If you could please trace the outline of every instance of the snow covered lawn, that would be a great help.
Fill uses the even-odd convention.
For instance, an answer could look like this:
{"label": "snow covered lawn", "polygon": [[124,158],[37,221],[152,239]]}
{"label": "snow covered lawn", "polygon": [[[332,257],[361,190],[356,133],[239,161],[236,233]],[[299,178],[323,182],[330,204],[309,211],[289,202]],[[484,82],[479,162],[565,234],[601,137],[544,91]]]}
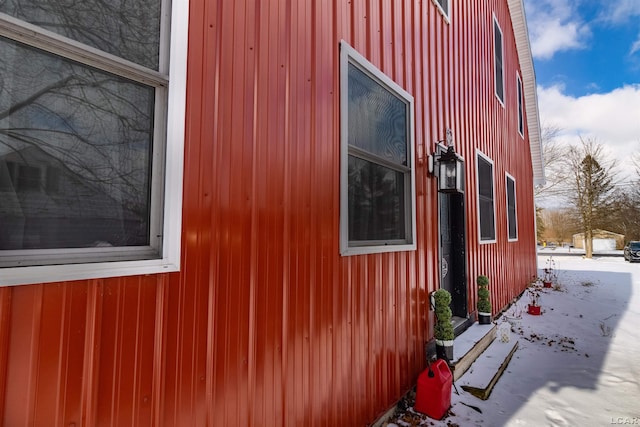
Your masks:
{"label": "snow covered lawn", "polygon": [[[541,296],[542,316],[533,316],[526,313],[527,296],[518,302],[524,309],[522,324],[512,335],[511,339],[519,338],[519,347],[504,374],[497,383],[488,400],[483,401],[457,387],[460,395],[453,391],[451,413],[440,421],[415,416],[413,424],[397,419],[392,420],[396,425],[463,426],[587,426],[640,425],[640,264],[625,263],[622,257],[606,257],[589,260],[573,256],[554,256],[555,267],[558,274],[559,289],[544,289]],[[545,267],[549,255],[539,255],[538,264],[541,269]],[[403,415],[412,415],[410,409]]]}

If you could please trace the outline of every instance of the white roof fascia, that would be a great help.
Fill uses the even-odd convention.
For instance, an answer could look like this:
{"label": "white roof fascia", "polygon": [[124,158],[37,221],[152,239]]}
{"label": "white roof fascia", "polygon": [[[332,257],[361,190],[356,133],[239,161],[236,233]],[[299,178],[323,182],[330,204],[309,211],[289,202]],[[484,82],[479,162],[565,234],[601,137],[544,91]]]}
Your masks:
{"label": "white roof fascia", "polygon": [[530,150],[532,161],[534,186],[544,185],[546,181],[544,167],[544,163],[537,96],[535,72],[532,55],[523,0],[508,0],[508,4],[514,33],[522,77],[523,88],[524,92]]}

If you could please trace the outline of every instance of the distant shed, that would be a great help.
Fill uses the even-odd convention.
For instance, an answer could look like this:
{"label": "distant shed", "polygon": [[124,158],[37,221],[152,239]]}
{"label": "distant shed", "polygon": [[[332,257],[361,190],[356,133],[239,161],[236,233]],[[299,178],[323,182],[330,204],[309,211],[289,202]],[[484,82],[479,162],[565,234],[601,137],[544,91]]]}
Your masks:
{"label": "distant shed", "polygon": [[[600,251],[624,249],[624,235],[604,230],[597,229],[593,231],[593,251]],[[584,249],[584,233],[578,233],[573,235],[573,244],[575,248]]]}

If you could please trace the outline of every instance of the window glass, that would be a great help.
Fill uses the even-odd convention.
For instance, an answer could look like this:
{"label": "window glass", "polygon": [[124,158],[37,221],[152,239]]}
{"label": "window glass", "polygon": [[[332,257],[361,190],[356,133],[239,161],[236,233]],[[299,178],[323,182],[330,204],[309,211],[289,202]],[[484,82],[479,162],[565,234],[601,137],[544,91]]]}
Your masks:
{"label": "window glass", "polygon": [[524,136],[524,114],[523,97],[523,93],[522,82],[519,76],[517,76],[517,94],[518,100],[517,98],[518,104],[518,130],[521,135]]}
{"label": "window glass", "polygon": [[413,97],[396,84],[348,45],[342,41],[341,46],[341,186],[340,236],[341,254],[346,255],[385,252],[415,249],[415,210],[414,169],[412,151],[413,139]]}
{"label": "window glass", "polygon": [[160,46],[160,0],[137,0],[133,1],[121,0],[0,0],[0,12],[4,13],[37,26],[152,69],[158,70]]}
{"label": "window glass", "polygon": [[25,249],[76,248],[111,246],[149,245],[151,155],[155,96],[152,88],[0,37],[0,132],[0,250]]}
{"label": "window glass", "polygon": [[449,0],[435,0],[435,3],[438,5],[444,16],[448,18],[449,14]]}
{"label": "window glass", "polygon": [[188,0],[0,0],[0,188],[0,286],[172,272],[180,269],[187,50],[188,42]]}
{"label": "window glass", "polygon": [[480,240],[495,240],[495,227],[494,206],[493,183],[493,165],[487,160],[480,156],[477,157],[478,170],[478,187],[479,209],[480,231]]}
{"label": "window glass", "polygon": [[494,56],[495,62],[494,66],[495,74],[495,87],[496,95],[504,104],[504,91],[503,68],[503,49],[502,32],[496,20],[494,18]]}
{"label": "window glass", "polygon": [[365,150],[382,158],[401,165],[407,165],[407,107],[404,101],[398,98],[351,63],[349,69],[349,144]]}
{"label": "window glass", "polygon": [[517,216],[516,209],[515,186],[515,181],[511,177],[507,176],[506,182],[507,188],[507,211],[508,233],[508,237],[511,241],[517,239]]}
{"label": "window glass", "polygon": [[384,167],[368,161],[349,156],[349,240],[354,241],[379,240],[397,240],[406,238],[405,219],[405,190],[403,173]]}

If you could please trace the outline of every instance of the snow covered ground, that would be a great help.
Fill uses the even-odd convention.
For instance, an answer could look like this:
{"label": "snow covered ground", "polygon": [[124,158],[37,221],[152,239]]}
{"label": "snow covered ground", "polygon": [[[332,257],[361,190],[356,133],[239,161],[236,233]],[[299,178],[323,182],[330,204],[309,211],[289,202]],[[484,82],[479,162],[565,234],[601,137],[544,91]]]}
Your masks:
{"label": "snow covered ground", "polygon": [[[555,256],[576,255],[585,255],[585,249],[572,248],[567,246],[563,247],[544,247],[538,246],[537,252],[540,258],[545,257],[544,260],[550,256],[557,257]],[[593,257],[596,258],[607,256],[619,256],[623,259],[623,250],[594,250]]]}
{"label": "snow covered ground", "polygon": [[[542,316],[533,316],[526,313],[528,298],[524,297],[517,303],[525,309],[521,326],[511,333],[511,339],[519,338],[519,347],[504,374],[497,383],[488,400],[483,401],[457,387],[459,395],[453,390],[450,414],[440,421],[416,417],[413,424],[394,419],[391,425],[470,426],[587,426],[640,425],[640,264],[629,264],[621,257],[603,257],[590,260],[558,253],[553,256],[558,278],[559,289],[544,289],[541,298]],[[538,259],[539,267],[544,268],[550,255],[540,253]]]}

